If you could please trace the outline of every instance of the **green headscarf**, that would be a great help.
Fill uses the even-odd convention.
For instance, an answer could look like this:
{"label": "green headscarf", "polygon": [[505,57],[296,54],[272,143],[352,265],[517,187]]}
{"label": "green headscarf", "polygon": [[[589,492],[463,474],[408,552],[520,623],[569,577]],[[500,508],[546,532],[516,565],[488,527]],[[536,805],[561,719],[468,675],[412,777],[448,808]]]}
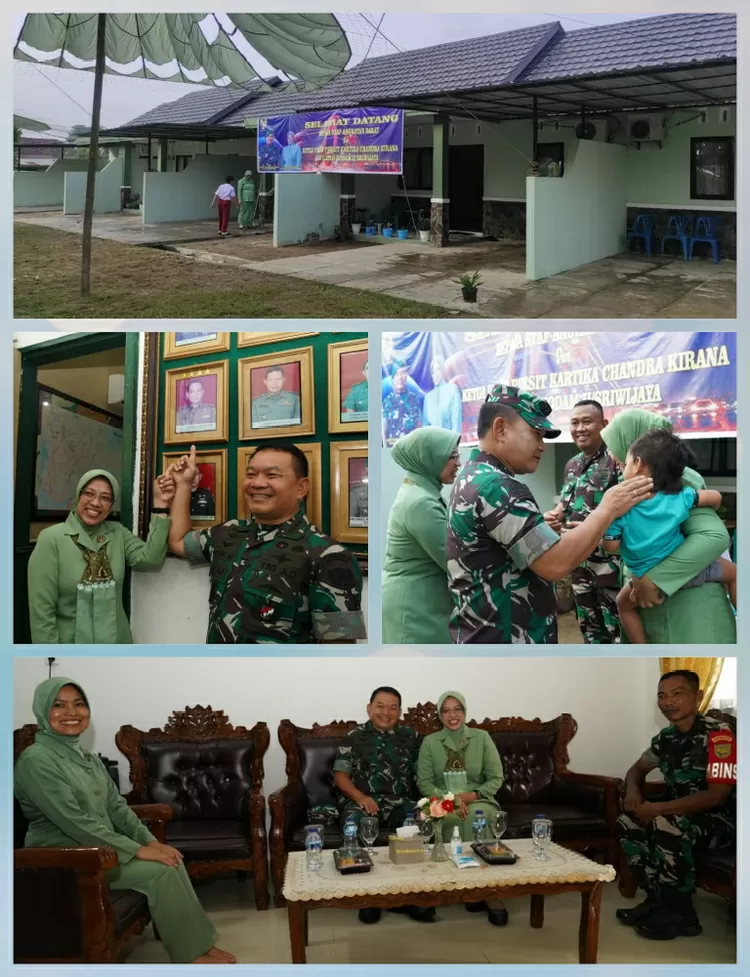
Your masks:
{"label": "green headscarf", "polygon": [[[461,694],[455,691],[450,690],[443,693],[439,698],[437,704],[437,713],[442,722],[441,714],[443,705],[447,699],[452,697],[460,703],[466,715],[466,700]],[[443,726],[444,731],[449,737],[457,748],[464,737],[466,728],[464,723],[458,730],[454,731]]]}
{"label": "green headscarf", "polygon": [[103,478],[109,482],[112,489],[113,500],[110,512],[114,512],[119,509],[120,493],[119,484],[117,480],[112,474],[105,470],[90,470],[83,475],[79,481],[76,488],[75,500],[77,504],[84,489],[89,482],[96,478]]}
{"label": "green headscarf", "polygon": [[633,408],[617,414],[602,430],[601,435],[602,439],[607,446],[611,455],[620,462],[624,463],[630,448],[635,441],[649,430],[657,428],[672,430],[672,424],[668,419],[654,412],[640,408]]}
{"label": "green headscarf", "polygon": [[68,736],[57,733],[50,727],[49,714],[52,706],[61,689],[66,686],[71,685],[78,689],[88,708],[90,708],[87,696],[84,691],[78,683],[66,677],[48,678],[38,685],[34,693],[32,709],[39,729],[35,737],[36,742],[52,741],[56,744],[64,745],[81,753],[81,749],[78,744],[79,736]]}
{"label": "green headscarf", "polygon": [[413,431],[396,442],[392,449],[392,456],[396,463],[408,473],[421,476],[437,487],[441,489],[440,474],[460,442],[460,436],[454,432],[437,427],[424,427]]}

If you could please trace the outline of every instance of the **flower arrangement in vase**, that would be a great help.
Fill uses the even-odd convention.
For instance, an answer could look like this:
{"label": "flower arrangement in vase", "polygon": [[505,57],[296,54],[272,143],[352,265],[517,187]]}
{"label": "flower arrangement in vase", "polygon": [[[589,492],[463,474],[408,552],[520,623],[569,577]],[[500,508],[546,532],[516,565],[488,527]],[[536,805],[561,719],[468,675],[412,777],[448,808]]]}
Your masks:
{"label": "flower arrangement in vase", "polygon": [[434,839],[431,860],[437,862],[447,861],[448,857],[443,843],[441,819],[447,815],[455,812],[455,795],[449,792],[441,797],[435,796],[429,798],[423,797],[417,802],[418,816],[420,820],[432,819],[436,821]]}

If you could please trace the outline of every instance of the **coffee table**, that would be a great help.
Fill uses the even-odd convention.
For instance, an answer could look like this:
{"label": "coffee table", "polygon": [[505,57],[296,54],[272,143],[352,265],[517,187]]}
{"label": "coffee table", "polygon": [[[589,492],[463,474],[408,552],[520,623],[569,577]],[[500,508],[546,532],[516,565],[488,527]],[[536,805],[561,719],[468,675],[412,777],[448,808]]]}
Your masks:
{"label": "coffee table", "polygon": [[579,891],[582,899],[579,933],[579,962],[596,964],[597,958],[602,885],[615,879],[615,869],[610,865],[600,865],[578,853],[554,844],[548,846],[549,861],[544,862],[533,859],[533,842],[529,839],[513,839],[507,843],[520,858],[514,865],[490,866],[478,859],[480,868],[458,869],[452,862],[434,863],[430,861],[395,866],[390,860],[387,848],[378,848],[374,868],[367,874],[342,876],[335,869],[331,851],[324,852],[324,868],[319,874],[307,873],[305,852],[290,852],[287,862],[283,894],[287,901],[292,963],[305,963],[308,940],[308,912],[318,908],[392,908],[407,905],[426,907],[477,902],[488,899],[503,899],[531,895],[530,926],[540,928],[544,925],[544,896]]}

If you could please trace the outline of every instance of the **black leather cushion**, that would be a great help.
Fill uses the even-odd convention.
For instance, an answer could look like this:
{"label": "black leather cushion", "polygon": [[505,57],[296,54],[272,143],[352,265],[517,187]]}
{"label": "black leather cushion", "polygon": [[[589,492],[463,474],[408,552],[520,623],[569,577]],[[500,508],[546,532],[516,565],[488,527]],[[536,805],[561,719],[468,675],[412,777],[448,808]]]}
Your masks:
{"label": "black leather cushion", "polygon": [[210,859],[220,860],[251,857],[250,841],[243,832],[240,821],[207,820],[168,821],[166,827],[166,839],[168,844],[174,846],[183,853],[186,861]]}
{"label": "black leather cushion", "polygon": [[543,814],[553,822],[552,833],[553,842],[571,841],[581,838],[590,838],[597,835],[606,836],[610,833],[604,818],[575,807],[548,805],[541,807],[534,804],[511,804],[507,806],[508,820],[508,827],[505,838],[531,838],[531,821],[538,814]]}
{"label": "black leather cushion", "polygon": [[300,737],[297,742],[301,782],[308,798],[308,808],[326,804],[337,806],[338,794],[334,787],[333,768],[337,748],[344,737],[323,738],[319,737]]}
{"label": "black leather cushion", "polygon": [[555,739],[555,732],[502,732],[492,736],[502,761],[504,774],[503,785],[497,795],[498,801],[505,810],[508,805],[530,802],[542,803],[550,797],[550,786],[554,773],[554,763],[553,754]]}
{"label": "black leather cushion", "polygon": [[158,742],[145,739],[141,745],[141,751],[147,766],[148,801],[152,803],[167,803],[173,810],[174,819],[180,821],[192,819],[241,820],[245,814],[247,795],[252,788],[251,767],[253,755],[252,741],[223,739],[210,740],[199,742]]}
{"label": "black leather cushion", "polygon": [[145,896],[133,890],[110,890],[110,898],[113,910],[115,922],[115,932],[118,937],[127,930],[136,920],[147,912],[147,901]]}
{"label": "black leather cushion", "polygon": [[696,862],[699,879],[703,876],[709,876],[721,885],[732,887],[735,883],[736,853],[729,851],[708,851],[697,854]]}

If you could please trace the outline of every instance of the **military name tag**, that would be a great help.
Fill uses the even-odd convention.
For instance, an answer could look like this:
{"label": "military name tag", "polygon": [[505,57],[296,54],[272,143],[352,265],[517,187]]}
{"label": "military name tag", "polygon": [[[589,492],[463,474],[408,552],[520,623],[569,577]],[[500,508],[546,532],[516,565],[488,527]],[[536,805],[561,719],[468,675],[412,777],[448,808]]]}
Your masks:
{"label": "military name tag", "polygon": [[736,743],[734,735],[729,731],[713,731],[709,733],[708,752],[707,783],[722,784],[735,784],[737,776],[736,749]]}

